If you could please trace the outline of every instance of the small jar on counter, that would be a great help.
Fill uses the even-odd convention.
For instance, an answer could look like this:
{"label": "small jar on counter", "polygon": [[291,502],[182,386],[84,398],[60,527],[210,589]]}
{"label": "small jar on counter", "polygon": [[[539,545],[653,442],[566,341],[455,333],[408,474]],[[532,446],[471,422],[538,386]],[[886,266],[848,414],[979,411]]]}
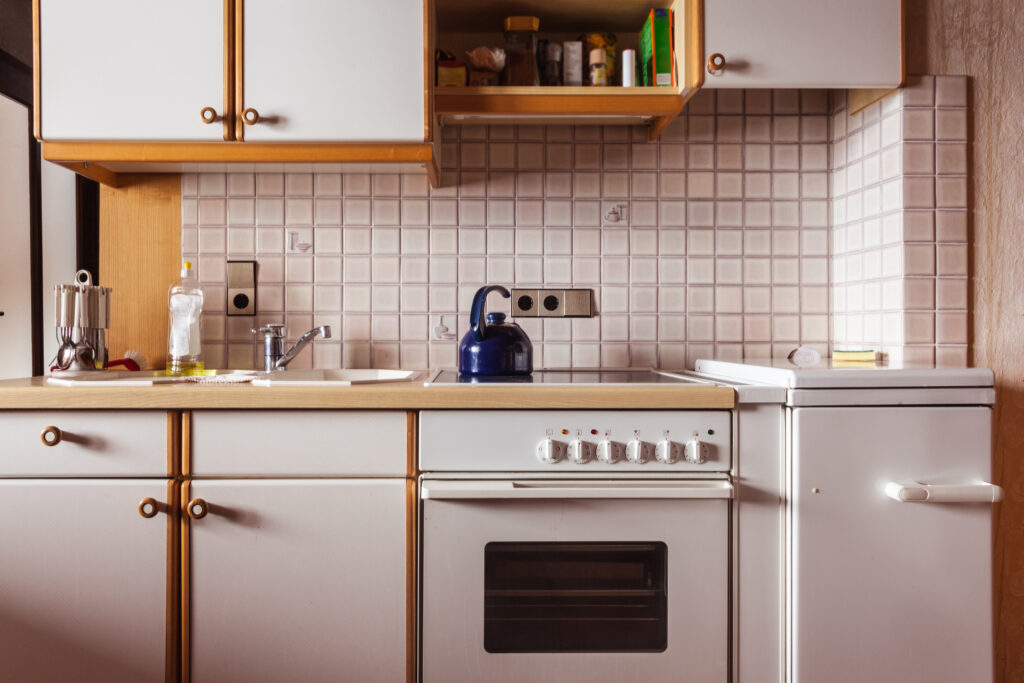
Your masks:
{"label": "small jar on counter", "polygon": [[502,85],[519,86],[536,86],[540,84],[537,62],[537,32],[539,28],[539,18],[530,16],[510,16],[504,20],[505,38],[506,64],[502,74]]}
{"label": "small jar on counter", "polygon": [[608,86],[607,59],[607,55],[604,48],[596,48],[590,51],[589,60],[589,86]]}

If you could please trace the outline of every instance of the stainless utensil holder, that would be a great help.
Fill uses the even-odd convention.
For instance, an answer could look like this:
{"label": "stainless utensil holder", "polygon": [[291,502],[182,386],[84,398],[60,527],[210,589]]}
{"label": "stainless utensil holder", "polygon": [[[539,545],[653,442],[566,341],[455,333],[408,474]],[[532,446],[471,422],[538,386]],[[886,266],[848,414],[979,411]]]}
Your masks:
{"label": "stainless utensil holder", "polygon": [[58,341],[60,346],[51,366],[57,369],[78,371],[103,369],[108,362],[107,333],[110,317],[110,288],[93,286],[91,274],[81,269],[75,276],[75,285],[55,285],[55,323]]}

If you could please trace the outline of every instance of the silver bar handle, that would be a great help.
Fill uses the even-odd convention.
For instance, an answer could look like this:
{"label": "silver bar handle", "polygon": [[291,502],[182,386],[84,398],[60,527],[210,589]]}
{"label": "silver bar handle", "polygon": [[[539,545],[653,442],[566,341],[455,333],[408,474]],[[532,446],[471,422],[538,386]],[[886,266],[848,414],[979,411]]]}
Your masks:
{"label": "silver bar handle", "polygon": [[441,481],[424,481],[421,488],[422,498],[426,500],[499,500],[528,499],[561,499],[565,500],[588,499],[732,499],[734,490],[730,482],[721,480],[660,482],[623,481],[611,482],[567,482],[543,480],[511,481],[477,481],[445,480]]}
{"label": "silver bar handle", "polygon": [[887,496],[899,502],[954,503],[993,503],[1003,500],[1003,490],[1000,486],[984,482],[971,484],[951,485],[932,485],[915,482],[900,483],[896,482],[890,482],[885,487],[885,492]]}

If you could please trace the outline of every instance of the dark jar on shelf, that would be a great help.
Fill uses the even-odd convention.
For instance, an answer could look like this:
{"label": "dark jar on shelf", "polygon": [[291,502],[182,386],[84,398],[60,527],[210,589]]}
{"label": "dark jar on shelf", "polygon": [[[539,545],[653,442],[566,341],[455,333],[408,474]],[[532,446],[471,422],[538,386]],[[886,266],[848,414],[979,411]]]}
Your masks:
{"label": "dark jar on shelf", "polygon": [[502,85],[517,86],[536,86],[540,84],[537,62],[537,32],[539,28],[539,18],[530,16],[511,16],[504,19],[506,62],[501,78]]}

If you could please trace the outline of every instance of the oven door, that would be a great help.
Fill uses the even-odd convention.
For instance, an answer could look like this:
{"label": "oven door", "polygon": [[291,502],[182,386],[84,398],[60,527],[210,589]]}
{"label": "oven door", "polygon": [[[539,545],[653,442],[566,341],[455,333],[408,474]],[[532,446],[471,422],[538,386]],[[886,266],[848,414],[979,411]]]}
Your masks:
{"label": "oven door", "polygon": [[423,500],[422,573],[422,679],[427,683],[459,681],[645,681],[678,681],[723,682],[728,680],[729,501],[733,487],[725,480],[678,481],[518,480],[473,481],[424,479],[420,488]]}

